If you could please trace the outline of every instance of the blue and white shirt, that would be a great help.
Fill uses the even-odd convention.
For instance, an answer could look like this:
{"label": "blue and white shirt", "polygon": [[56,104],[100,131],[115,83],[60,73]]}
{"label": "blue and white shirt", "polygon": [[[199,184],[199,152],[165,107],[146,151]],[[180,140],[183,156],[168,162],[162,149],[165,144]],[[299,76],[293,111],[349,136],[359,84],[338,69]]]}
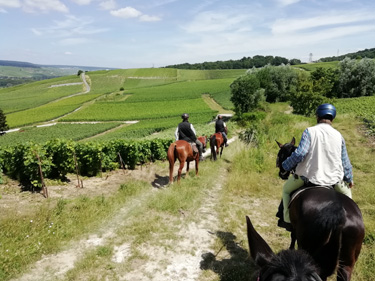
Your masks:
{"label": "blue and white shirt", "polygon": [[325,123],[320,123],[312,127],[306,129],[303,133],[298,147],[282,164],[283,168],[288,171],[292,170],[297,164],[296,174],[304,177],[314,184],[331,185],[343,180],[348,183],[353,182],[352,166],[349,159],[344,138],[342,136],[339,132],[330,125]]}

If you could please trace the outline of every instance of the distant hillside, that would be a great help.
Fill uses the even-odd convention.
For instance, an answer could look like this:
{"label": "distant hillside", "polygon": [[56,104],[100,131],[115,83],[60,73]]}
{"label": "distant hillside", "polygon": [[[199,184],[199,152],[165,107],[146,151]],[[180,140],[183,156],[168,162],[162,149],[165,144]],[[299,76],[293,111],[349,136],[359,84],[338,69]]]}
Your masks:
{"label": "distant hillside", "polygon": [[79,70],[86,71],[92,71],[108,69],[112,69],[114,68],[100,67],[83,66],[61,65],[45,65],[35,64],[27,62],[15,61],[4,60],[0,60],[0,88],[4,87],[8,87],[20,84],[52,78],[77,74]]}
{"label": "distant hillside", "polygon": [[367,49],[352,53],[348,53],[340,56],[336,56],[330,57],[321,58],[320,61],[325,62],[336,61],[340,61],[344,59],[346,57],[348,57],[352,59],[363,58],[370,58],[375,59],[375,48],[370,48],[372,49]]}
{"label": "distant hillside", "polygon": [[0,60],[0,66],[4,66],[19,67],[37,68],[41,68],[38,65],[27,62],[12,61],[6,60]]}

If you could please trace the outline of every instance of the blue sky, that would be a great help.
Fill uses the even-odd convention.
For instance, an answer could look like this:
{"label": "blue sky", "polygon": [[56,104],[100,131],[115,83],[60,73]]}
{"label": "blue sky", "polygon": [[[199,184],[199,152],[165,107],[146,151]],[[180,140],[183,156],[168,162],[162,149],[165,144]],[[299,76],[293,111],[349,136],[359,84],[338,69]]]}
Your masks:
{"label": "blue sky", "polygon": [[371,0],[197,0],[0,0],[0,59],[24,61],[40,64],[56,64],[121,68],[160,67],[173,64],[236,59],[258,55],[269,55],[285,57],[289,59],[296,58],[308,63],[311,52],[313,61],[323,57],[340,55],[368,48],[375,48],[375,1]]}

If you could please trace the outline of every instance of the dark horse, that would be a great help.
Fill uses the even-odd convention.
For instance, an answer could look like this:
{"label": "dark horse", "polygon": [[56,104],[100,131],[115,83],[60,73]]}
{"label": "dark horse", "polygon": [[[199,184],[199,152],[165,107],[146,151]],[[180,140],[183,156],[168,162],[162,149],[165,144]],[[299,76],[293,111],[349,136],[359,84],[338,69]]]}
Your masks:
{"label": "dark horse", "polygon": [[[178,175],[177,180],[179,184],[182,171],[186,161],[187,165],[186,172],[187,177],[189,170],[189,161],[195,161],[196,175],[198,175],[199,151],[193,151],[192,145],[188,142],[183,140],[179,140],[172,143],[169,148],[167,154],[168,159],[169,163],[169,182],[173,184],[173,172],[174,164],[178,158],[180,165],[178,171]],[[203,153],[206,147],[207,141],[207,136],[201,136],[197,138],[203,144]]]}
{"label": "dark horse", "polygon": [[[347,196],[337,192],[333,188],[316,187],[306,188],[291,200],[289,208],[292,227],[290,249],[294,249],[295,243],[297,240],[298,248],[306,251],[314,260],[318,269],[318,273],[322,280],[324,281],[337,270],[337,281],[344,281],[350,280],[355,263],[360,253],[365,231],[361,211],[355,202]],[[277,158],[277,167],[279,167],[279,176],[283,179],[287,179],[290,173],[283,169],[281,163],[296,149],[294,137],[291,142],[283,145],[277,142],[280,149]]]}
{"label": "dark horse", "polygon": [[[219,154],[220,156],[221,157],[223,151],[224,145],[224,139],[221,133],[219,132],[210,136],[210,141],[211,155],[210,159],[216,161],[217,159],[217,155]],[[219,149],[220,149],[220,153],[219,153]]]}
{"label": "dark horse", "polygon": [[318,273],[319,271],[315,264],[315,263],[311,256],[302,250],[292,250],[290,249],[282,251],[276,255],[272,250],[267,243],[254,228],[249,217],[246,216],[247,224],[247,233],[250,252],[251,256],[260,269],[257,274],[257,281],[289,281],[293,280],[297,281],[322,281]]}

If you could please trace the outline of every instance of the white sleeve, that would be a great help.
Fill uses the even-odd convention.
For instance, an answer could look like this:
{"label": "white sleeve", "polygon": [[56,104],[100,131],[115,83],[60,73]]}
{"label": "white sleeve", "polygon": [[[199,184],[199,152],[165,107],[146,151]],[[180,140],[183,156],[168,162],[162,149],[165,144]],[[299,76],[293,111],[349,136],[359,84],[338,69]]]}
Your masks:
{"label": "white sleeve", "polygon": [[194,127],[191,123],[191,129],[194,133],[196,136],[196,132]]}
{"label": "white sleeve", "polygon": [[179,136],[178,128],[177,126],[175,133],[175,137],[176,141],[178,140]]}

